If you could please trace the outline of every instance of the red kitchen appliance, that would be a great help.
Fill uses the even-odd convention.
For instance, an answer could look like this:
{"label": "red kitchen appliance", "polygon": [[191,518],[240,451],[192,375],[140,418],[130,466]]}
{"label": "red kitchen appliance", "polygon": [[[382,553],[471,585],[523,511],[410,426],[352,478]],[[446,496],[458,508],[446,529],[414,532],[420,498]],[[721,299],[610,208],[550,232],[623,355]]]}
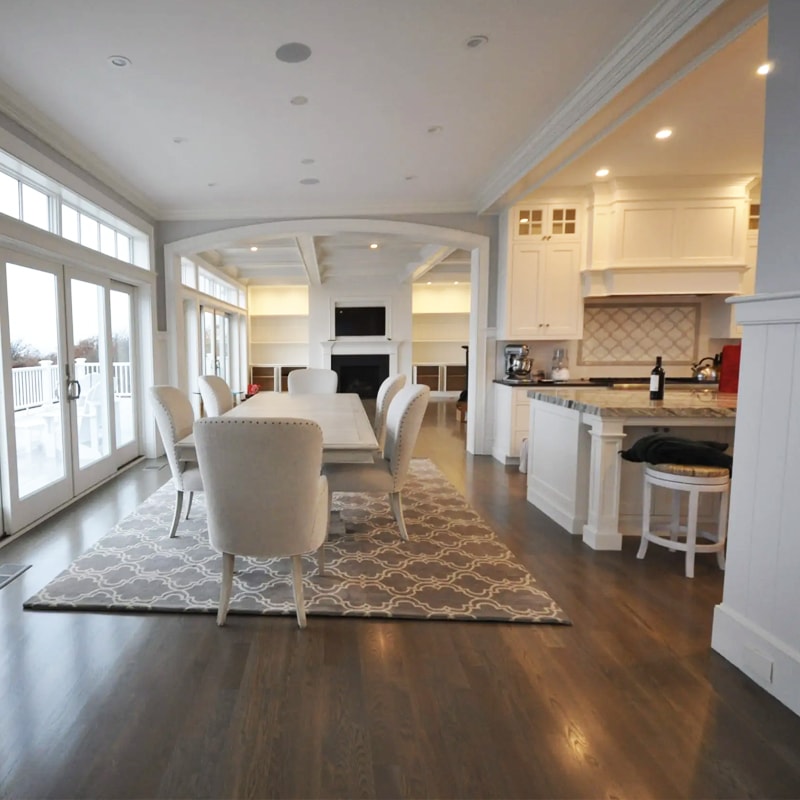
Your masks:
{"label": "red kitchen appliance", "polygon": [[741,344],[723,346],[722,353],[721,364],[719,370],[719,381],[718,392],[736,394],[738,392]]}

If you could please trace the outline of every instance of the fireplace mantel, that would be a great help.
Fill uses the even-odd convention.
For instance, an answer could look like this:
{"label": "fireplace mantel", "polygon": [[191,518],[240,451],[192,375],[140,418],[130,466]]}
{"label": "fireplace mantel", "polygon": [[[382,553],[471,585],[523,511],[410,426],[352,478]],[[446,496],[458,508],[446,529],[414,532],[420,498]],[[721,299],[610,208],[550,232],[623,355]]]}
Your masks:
{"label": "fireplace mantel", "polygon": [[355,355],[388,354],[390,359],[390,374],[398,374],[398,354],[401,341],[391,340],[384,337],[343,337],[321,342],[323,353],[323,367],[331,369],[331,355]]}

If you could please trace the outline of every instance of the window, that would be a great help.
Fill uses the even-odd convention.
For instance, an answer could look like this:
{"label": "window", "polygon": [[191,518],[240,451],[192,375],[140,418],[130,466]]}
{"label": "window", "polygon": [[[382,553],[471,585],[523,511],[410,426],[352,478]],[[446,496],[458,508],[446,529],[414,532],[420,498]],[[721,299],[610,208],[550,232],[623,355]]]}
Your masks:
{"label": "window", "polygon": [[202,293],[228,304],[241,308],[246,308],[246,291],[218,276],[194,262],[191,258],[181,257],[180,264],[182,285],[197,290]]}
{"label": "window", "polygon": [[73,192],[69,188],[42,174],[7,153],[0,151],[0,213],[7,215],[108,256],[145,269],[150,267],[150,238],[148,234],[134,227],[127,222]]}
{"label": "window", "polygon": [[0,171],[0,213],[19,218],[20,214],[19,181],[4,172]]}

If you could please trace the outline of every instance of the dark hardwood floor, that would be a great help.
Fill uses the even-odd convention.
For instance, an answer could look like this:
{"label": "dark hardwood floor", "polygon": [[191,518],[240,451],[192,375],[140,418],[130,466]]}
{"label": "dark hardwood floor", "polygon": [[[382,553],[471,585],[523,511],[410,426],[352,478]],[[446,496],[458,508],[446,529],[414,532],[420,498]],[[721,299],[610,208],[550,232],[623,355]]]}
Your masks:
{"label": "dark hardwood floor", "polygon": [[32,568],[0,591],[0,795],[4,798],[541,798],[800,798],[800,720],[709,648],[713,607],[720,600],[723,580],[713,555],[699,556],[694,581],[683,578],[683,556],[651,547],[644,562],[635,560],[636,541],[626,541],[622,553],[594,552],[525,503],[525,476],[486,457],[465,456],[463,426],[456,422],[453,402],[430,405],[416,454],[432,458],[571,617],[573,626],[309,618],[309,628],[300,632],[293,618],[229,617],[227,628],[217,629],[213,615],[121,614],[22,611],[22,603],[169,477],[167,469],[134,468],[53,519],[0,550],[0,561],[32,563]]}

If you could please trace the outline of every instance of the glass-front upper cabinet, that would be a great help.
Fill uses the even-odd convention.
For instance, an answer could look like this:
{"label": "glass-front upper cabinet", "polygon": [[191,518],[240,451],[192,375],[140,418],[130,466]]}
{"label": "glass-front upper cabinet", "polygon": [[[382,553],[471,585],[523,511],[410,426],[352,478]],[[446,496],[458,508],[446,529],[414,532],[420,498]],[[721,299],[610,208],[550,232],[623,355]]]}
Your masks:
{"label": "glass-front upper cabinet", "polygon": [[514,207],[514,238],[521,240],[557,240],[564,241],[570,239],[577,240],[580,236],[580,214],[578,203],[564,204],[522,205]]}

